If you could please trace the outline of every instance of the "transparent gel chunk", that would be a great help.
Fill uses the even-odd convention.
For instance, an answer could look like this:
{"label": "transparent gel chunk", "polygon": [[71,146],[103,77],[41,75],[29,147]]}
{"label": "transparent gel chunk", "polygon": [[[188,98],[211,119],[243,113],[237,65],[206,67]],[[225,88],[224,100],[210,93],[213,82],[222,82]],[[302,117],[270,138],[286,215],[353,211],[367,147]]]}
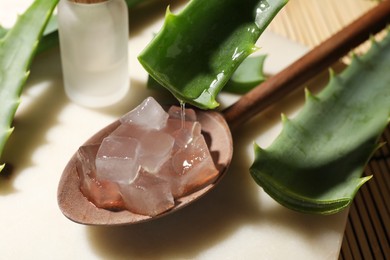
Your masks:
{"label": "transparent gel chunk", "polygon": [[145,129],[142,128],[132,124],[121,124],[109,135],[114,136],[125,137],[139,139],[142,137],[145,132]]}
{"label": "transparent gel chunk", "polygon": [[161,131],[151,131],[144,134],[140,141],[140,158],[139,162],[142,168],[151,173],[155,173],[159,171],[161,166],[168,160],[169,160],[171,156],[171,152],[175,141],[173,137],[170,135]]}
{"label": "transparent gel chunk", "polygon": [[196,113],[191,109],[185,109],[185,116],[182,116],[180,107],[173,107],[166,113],[160,105],[152,98],[148,98],[138,107],[121,118],[121,124],[107,137],[103,140],[101,146],[97,145],[80,148],[78,170],[81,182],[81,190],[96,206],[108,209],[125,209],[138,214],[153,216],[163,213],[174,206],[174,198],[179,198],[194,192],[215,181],[218,176],[218,172],[215,166],[202,133],[200,123],[196,121]]}
{"label": "transparent gel chunk", "polygon": [[140,167],[138,159],[139,153],[139,142],[137,139],[110,135],[104,139],[98,151],[96,158],[96,175],[98,180],[106,180],[121,183],[128,183],[134,180]]}
{"label": "transparent gel chunk", "polygon": [[123,200],[119,191],[119,186],[115,183],[107,181],[99,181],[96,179],[96,175],[95,158],[100,145],[93,145],[83,146],[79,148],[77,155],[77,161],[76,166],[80,181],[80,189],[84,196],[89,200],[96,206],[100,208],[113,209],[120,209],[124,208]]}
{"label": "transparent gel chunk", "polygon": [[[178,127],[174,130],[172,130],[171,134],[172,136],[175,140],[175,152],[180,149],[184,149],[183,148],[194,140],[194,138],[201,136],[201,126],[199,122],[187,121],[180,127]],[[171,120],[170,119],[170,123],[173,123],[174,120]],[[175,122],[175,124],[182,124],[179,122]],[[179,121],[181,120],[176,120],[174,121]]]}
{"label": "transparent gel chunk", "polygon": [[175,198],[181,197],[189,194],[215,181],[218,176],[218,172],[215,166],[203,136],[198,136],[189,144],[185,148],[181,149],[173,155],[172,160],[164,165],[159,173],[160,177],[166,180],[170,183],[172,193]]}
{"label": "transparent gel chunk", "polygon": [[120,122],[124,124],[134,124],[144,128],[152,129],[156,129],[158,130],[164,128],[166,124],[167,120],[169,116],[167,112],[165,112],[163,108],[159,105],[157,101],[151,97],[146,98],[140,105],[128,113],[121,117]]}
{"label": "transparent gel chunk", "polygon": [[127,209],[135,213],[144,215],[155,216],[164,212],[170,209],[174,206],[174,200],[170,190],[170,187],[168,183],[162,179],[143,171],[141,171],[135,180],[131,183],[126,185],[122,184],[120,185],[120,189],[124,203]]}

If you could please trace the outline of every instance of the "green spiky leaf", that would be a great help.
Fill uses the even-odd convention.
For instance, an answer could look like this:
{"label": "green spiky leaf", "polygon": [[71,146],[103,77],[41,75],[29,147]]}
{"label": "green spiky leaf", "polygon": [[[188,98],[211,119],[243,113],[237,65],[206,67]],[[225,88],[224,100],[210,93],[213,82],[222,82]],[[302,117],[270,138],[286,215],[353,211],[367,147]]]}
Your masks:
{"label": "green spiky leaf", "polygon": [[[56,15],[52,15],[49,21],[46,26],[42,37],[39,42],[38,49],[37,47],[36,53],[40,53],[45,51],[55,46],[58,46],[59,42],[57,27],[58,26],[57,21],[57,17]],[[8,32],[9,30],[1,26],[0,27],[0,39],[4,37]]]}
{"label": "green spiky leaf", "polygon": [[218,106],[216,97],[242,61],[250,54],[256,50],[255,44],[263,31],[282,7],[286,4],[287,0],[228,0],[224,1],[214,0],[193,0],[177,15],[171,14],[168,8],[164,25],[162,29],[152,41],[138,57],[140,62],[152,77],[169,90],[178,99],[204,109],[211,109]]}
{"label": "green spiky leaf", "polygon": [[256,158],[250,170],[253,178],[270,196],[283,205],[294,210],[311,213],[328,214],[338,212],[350,204],[358,190],[370,177],[362,177],[363,170],[370,157],[378,147],[378,139],[389,121],[390,105],[390,33],[381,43],[374,42],[370,51],[362,57],[354,57],[352,64],[338,76],[331,75],[331,80],[325,89],[317,96],[313,96],[307,90],[305,106],[294,119],[290,120],[283,116],[283,130],[270,147],[264,150],[256,145],[255,150]]}
{"label": "green spiky leaf", "polygon": [[28,70],[32,59],[36,50],[40,39],[54,9],[58,1],[54,0],[35,0],[25,13],[19,17],[16,23],[0,40],[0,102],[1,106],[0,113],[0,156],[2,152],[5,144],[13,130],[11,126],[12,121],[19,103],[19,101],[23,86],[29,74]]}

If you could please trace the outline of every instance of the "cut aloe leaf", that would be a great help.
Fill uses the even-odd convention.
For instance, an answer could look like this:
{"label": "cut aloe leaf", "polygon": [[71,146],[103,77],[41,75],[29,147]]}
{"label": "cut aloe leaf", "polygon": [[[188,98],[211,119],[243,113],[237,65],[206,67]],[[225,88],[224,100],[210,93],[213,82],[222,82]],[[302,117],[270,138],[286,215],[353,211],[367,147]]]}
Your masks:
{"label": "cut aloe leaf", "polygon": [[177,99],[204,109],[212,109],[219,105],[215,99],[218,94],[244,59],[256,50],[255,44],[261,34],[281,8],[286,4],[287,0],[228,0],[224,1],[214,0],[193,0],[177,15],[172,14],[168,9],[166,14],[165,23],[162,29],[138,57],[139,61],[153,78],[170,91]]}
{"label": "cut aloe leaf", "polygon": [[[225,86],[221,91],[237,94],[244,94],[260,84],[265,81],[266,77],[264,74],[263,69],[264,61],[266,57],[264,54],[260,56],[250,56],[245,59],[239,66]],[[168,91],[149,75],[147,83],[147,87],[151,89]]]}
{"label": "cut aloe leaf", "polygon": [[268,194],[281,204],[294,210],[310,213],[329,214],[338,212],[350,204],[358,190],[370,177],[362,177],[364,168],[370,157],[378,147],[378,140],[389,121],[390,107],[390,33],[384,40],[378,43],[373,41],[373,46],[367,54],[361,57],[354,57],[352,64],[338,76],[331,74],[331,80],[325,89],[317,96],[313,96],[307,91],[305,105],[297,116],[291,120],[283,116],[283,130],[269,148],[262,149],[256,145],[255,150],[255,160],[250,170],[252,177]]}

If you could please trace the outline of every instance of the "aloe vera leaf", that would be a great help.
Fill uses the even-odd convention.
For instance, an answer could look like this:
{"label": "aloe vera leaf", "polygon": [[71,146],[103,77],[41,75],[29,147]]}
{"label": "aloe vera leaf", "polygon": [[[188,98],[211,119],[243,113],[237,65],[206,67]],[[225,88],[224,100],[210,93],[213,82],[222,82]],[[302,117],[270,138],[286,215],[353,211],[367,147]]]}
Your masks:
{"label": "aloe vera leaf", "polygon": [[269,148],[263,149],[255,145],[255,160],[250,169],[251,174],[255,181],[272,197],[281,204],[291,209],[307,213],[328,214],[339,212],[350,204],[359,188],[371,177],[362,177],[363,170],[370,157],[379,146],[378,139],[389,121],[390,107],[390,33],[386,38],[379,43],[372,41],[373,45],[368,53],[362,57],[354,57],[352,64],[338,76],[331,74],[331,79],[326,88],[315,96],[306,91],[306,103],[298,115],[291,120],[283,116],[283,130]]}
{"label": "aloe vera leaf", "polygon": [[[41,39],[40,39],[36,52],[38,54],[43,52],[56,46],[58,46],[59,42],[57,27],[58,27],[57,19],[57,15],[52,15],[46,26]],[[8,30],[3,28],[3,32],[0,26],[0,39],[3,33],[4,36],[8,31]]]}
{"label": "aloe vera leaf", "polygon": [[37,48],[37,49],[36,53],[39,54],[41,53],[57,46],[59,46],[59,38],[58,31],[56,30],[46,34],[44,34]]}
{"label": "aloe vera leaf", "polygon": [[[54,0],[35,0],[23,15],[18,17],[16,24],[8,31],[4,37],[0,39],[0,102],[1,106],[0,113],[0,154],[1,156],[5,144],[13,130],[11,124],[20,101],[20,96],[25,82],[29,74],[28,70],[40,39],[52,13],[58,1]],[[0,171],[4,167],[0,166]]]}
{"label": "aloe vera leaf", "polygon": [[[264,82],[266,78],[264,74],[263,67],[266,55],[261,55],[257,56],[250,56],[245,59],[239,66],[222,90],[223,92],[227,92],[237,94],[244,94],[260,84],[260,83]],[[167,90],[149,75],[147,83],[147,87],[151,89],[160,90]]]}
{"label": "aloe vera leaf", "polygon": [[[40,41],[36,52],[39,53],[43,52],[53,47],[58,46],[59,41],[57,28],[58,28],[57,20],[57,16],[56,15],[52,15],[49,21],[46,26],[42,37]],[[3,38],[7,34],[9,30],[5,28],[0,25],[0,39]]]}
{"label": "aloe vera leaf", "polygon": [[150,75],[166,88],[178,99],[204,109],[213,109],[219,105],[215,99],[218,94],[242,61],[250,54],[256,51],[255,44],[263,31],[282,7],[286,4],[288,0],[227,0],[223,1],[217,0],[192,0],[179,14],[173,15],[168,8],[162,29],[137,58]]}
{"label": "aloe vera leaf", "polygon": [[3,27],[0,25],[0,39],[4,37],[8,31],[8,30]]}
{"label": "aloe vera leaf", "polygon": [[265,55],[260,55],[256,56],[250,56],[245,59],[239,66],[232,76],[226,84],[223,89],[223,91],[238,94],[244,94],[246,93],[266,80],[263,69],[264,62],[266,57]]}
{"label": "aloe vera leaf", "polygon": [[39,54],[47,50],[59,45],[58,26],[57,16],[56,15],[52,15],[49,21],[46,26],[42,37],[40,41],[36,52]]}
{"label": "aloe vera leaf", "polygon": [[152,0],[126,0],[127,6],[130,8],[134,7],[139,4],[143,2],[149,2]]}

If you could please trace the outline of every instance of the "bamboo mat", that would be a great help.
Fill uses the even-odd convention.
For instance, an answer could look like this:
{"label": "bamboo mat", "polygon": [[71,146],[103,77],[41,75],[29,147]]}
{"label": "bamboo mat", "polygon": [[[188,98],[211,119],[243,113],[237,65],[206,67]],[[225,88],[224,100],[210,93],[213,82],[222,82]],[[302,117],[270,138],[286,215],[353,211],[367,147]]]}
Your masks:
{"label": "bamboo mat", "polygon": [[[350,209],[340,253],[339,259],[390,259],[390,124],[382,135],[382,142],[387,142],[377,152],[366,167],[364,174],[375,176],[359,190]],[[270,30],[309,47],[315,46],[374,6],[377,1],[369,0],[291,0],[270,25]],[[353,50],[356,53],[365,52],[369,46],[368,42]],[[344,57],[343,62],[349,62],[348,57]]]}
{"label": "bamboo mat", "polygon": [[269,26],[270,30],[298,42],[312,47],[318,44],[357,18],[378,3],[374,0],[290,0],[288,3]]}

